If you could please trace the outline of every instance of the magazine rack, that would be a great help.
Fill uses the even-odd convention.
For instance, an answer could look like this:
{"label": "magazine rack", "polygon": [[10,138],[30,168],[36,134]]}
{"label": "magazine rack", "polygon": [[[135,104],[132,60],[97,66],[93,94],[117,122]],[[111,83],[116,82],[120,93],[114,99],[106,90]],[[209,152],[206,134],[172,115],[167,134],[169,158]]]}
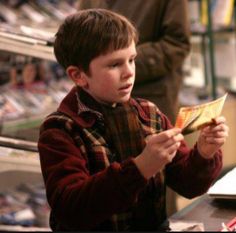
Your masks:
{"label": "magazine rack", "polygon": [[[198,2],[199,7],[200,15],[200,21],[203,20],[206,24],[206,28],[203,30],[192,30],[192,35],[201,37],[201,43],[202,51],[204,66],[205,86],[210,87],[212,100],[218,98],[217,88],[218,84],[217,83],[217,79],[215,63],[215,39],[213,35],[221,33],[234,33],[235,29],[235,24],[236,20],[235,13],[235,5],[234,0],[223,0],[225,1],[217,0],[188,0],[191,2]],[[220,27],[216,29],[214,26],[214,19],[219,23],[223,14],[227,16],[226,17],[231,18],[233,22],[229,25]],[[226,2],[232,6],[231,8],[220,9],[216,9],[217,3],[226,3]],[[201,4],[205,4],[205,8],[203,11],[201,8]],[[220,11],[221,15],[218,14]],[[222,12],[225,10],[227,12]],[[215,13],[214,10],[214,6],[215,8]]]}

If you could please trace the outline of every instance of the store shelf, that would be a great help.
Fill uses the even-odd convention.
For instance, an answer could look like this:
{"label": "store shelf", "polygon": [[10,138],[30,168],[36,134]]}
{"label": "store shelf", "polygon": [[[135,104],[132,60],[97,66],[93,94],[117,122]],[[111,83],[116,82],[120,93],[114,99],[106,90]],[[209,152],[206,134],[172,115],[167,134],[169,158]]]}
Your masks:
{"label": "store shelf", "polygon": [[37,152],[37,143],[35,142],[28,141],[5,137],[0,136],[0,146],[13,148],[18,149],[20,149],[28,151]]}
{"label": "store shelf", "polygon": [[15,231],[19,232],[17,231],[22,232],[51,232],[51,229],[50,228],[34,227],[30,227],[16,226],[0,225],[0,230],[3,231],[7,231],[5,232],[9,231],[11,232]]}
{"label": "store shelf", "polygon": [[20,171],[35,172],[39,173],[41,172],[39,159],[38,154],[39,153],[25,150],[15,149],[13,148],[0,146],[0,172],[11,171]]}
{"label": "store shelf", "polygon": [[26,140],[21,140],[3,137],[0,137],[0,172],[8,171],[10,170],[19,171],[40,172],[41,172],[39,159],[37,149],[37,143],[25,141]]}
{"label": "store shelf", "polygon": [[26,42],[18,41],[3,37],[0,36],[0,50],[10,52],[17,54],[25,55],[48,60],[52,61],[56,61],[53,51],[53,47],[48,45],[43,45],[35,43]]}
{"label": "store shelf", "polygon": [[9,170],[20,171],[37,172],[41,172],[39,160],[35,158],[26,158],[28,159],[17,157],[18,158],[4,157],[0,157],[0,172],[11,171]]}
{"label": "store shelf", "polygon": [[[214,34],[225,33],[234,33],[234,29],[235,30],[233,26],[232,26],[225,28],[220,28],[212,30],[214,31]],[[207,32],[208,33],[206,29],[200,30],[196,30],[192,29],[191,32],[192,36],[207,36]]]}

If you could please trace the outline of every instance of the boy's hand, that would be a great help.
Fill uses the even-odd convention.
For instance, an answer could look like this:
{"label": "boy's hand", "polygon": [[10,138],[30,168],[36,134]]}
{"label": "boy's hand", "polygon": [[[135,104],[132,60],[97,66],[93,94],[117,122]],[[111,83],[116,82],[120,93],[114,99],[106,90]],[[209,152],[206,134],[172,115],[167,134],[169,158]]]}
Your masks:
{"label": "boy's hand", "polygon": [[146,138],[146,145],[143,151],[140,155],[136,157],[134,161],[141,172],[144,176],[144,177],[149,178],[153,175],[155,174],[162,169],[167,163],[171,162],[175,155],[178,148],[179,148],[181,140],[183,140],[183,136],[181,133],[181,129],[176,128],[172,128],[174,129],[167,130],[160,133],[151,135]]}
{"label": "boy's hand", "polygon": [[203,128],[200,132],[200,134],[197,142],[197,146],[198,150],[202,157],[207,158],[212,158],[214,155],[220,148],[225,142],[229,132],[229,128],[226,124],[226,122],[225,118],[221,116],[216,118],[212,120],[212,124],[209,125]]}

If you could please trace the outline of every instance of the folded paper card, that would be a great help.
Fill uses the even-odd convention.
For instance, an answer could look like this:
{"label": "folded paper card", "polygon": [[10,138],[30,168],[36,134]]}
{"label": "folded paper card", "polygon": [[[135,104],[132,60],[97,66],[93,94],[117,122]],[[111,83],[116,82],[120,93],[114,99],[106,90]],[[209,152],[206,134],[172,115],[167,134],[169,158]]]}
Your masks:
{"label": "folded paper card", "polygon": [[220,115],[223,108],[224,103],[227,96],[227,92],[225,95],[213,101],[198,105],[180,108],[177,118],[175,126],[182,129],[182,133],[185,134],[191,133],[195,131],[208,124],[214,123],[213,119],[219,116]]}

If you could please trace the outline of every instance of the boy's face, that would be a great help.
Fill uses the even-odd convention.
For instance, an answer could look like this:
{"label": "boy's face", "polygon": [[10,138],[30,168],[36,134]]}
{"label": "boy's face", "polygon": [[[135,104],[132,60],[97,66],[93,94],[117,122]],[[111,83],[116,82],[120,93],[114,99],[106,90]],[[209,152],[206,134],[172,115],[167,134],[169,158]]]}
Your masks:
{"label": "boy's face", "polygon": [[101,55],[92,60],[89,67],[89,74],[82,73],[84,80],[86,80],[86,84],[84,88],[91,95],[99,102],[109,104],[120,103],[125,102],[129,100],[134,83],[135,77],[135,58],[137,54],[136,51],[136,47],[133,41],[129,47],[111,52],[104,55]]}

